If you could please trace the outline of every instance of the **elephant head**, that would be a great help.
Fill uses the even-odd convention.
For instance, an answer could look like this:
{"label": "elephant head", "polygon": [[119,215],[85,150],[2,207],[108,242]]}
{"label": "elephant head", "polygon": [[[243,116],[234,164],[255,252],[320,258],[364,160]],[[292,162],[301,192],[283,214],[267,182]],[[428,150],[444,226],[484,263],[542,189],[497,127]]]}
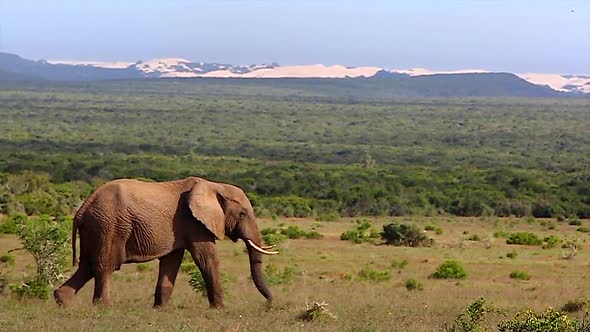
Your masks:
{"label": "elephant head", "polygon": [[260,232],[256,222],[252,205],[242,189],[228,184],[216,183],[199,179],[187,195],[188,205],[193,216],[205,225],[217,239],[222,240],[226,234],[234,243],[239,239],[243,240],[248,250],[252,280],[259,291],[267,300],[272,301],[272,295],[264,281],[262,270],[262,254],[273,255],[279,253],[275,251],[270,251],[274,246],[264,246]]}

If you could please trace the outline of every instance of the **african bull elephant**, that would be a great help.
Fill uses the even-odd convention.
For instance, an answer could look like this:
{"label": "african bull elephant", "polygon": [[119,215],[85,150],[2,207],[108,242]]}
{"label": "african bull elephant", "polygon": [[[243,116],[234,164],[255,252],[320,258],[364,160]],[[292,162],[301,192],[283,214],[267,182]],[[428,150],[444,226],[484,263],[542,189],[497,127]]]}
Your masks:
{"label": "african bull elephant", "polygon": [[251,204],[241,189],[232,185],[213,182],[198,177],[191,177],[181,180],[166,182],[145,182],[128,179],[114,180],[99,187],[83,204],[75,215],[72,236],[73,259],[76,265],[76,232],[80,232],[80,256],[78,269],[73,276],[54,292],[55,302],[65,305],[71,304],[76,293],[91,279],[95,279],[93,302],[111,305],[110,294],[112,271],[119,270],[122,264],[144,262],[159,258],[159,276],[156,287],[154,307],[166,305],[171,295],[184,252],[188,250],[204,278],[210,307],[215,308],[223,307],[223,292],[220,280],[219,261],[215,243],[226,235],[235,242],[240,238],[244,241],[248,250],[252,280],[259,291],[267,300],[272,301],[272,296],[263,279],[261,254],[277,254],[263,245]]}

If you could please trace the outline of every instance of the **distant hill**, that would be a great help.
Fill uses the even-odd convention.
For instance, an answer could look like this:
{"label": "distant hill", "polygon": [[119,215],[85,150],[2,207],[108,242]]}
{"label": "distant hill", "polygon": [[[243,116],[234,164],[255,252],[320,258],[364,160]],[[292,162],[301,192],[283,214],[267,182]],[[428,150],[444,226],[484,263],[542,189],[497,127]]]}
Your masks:
{"label": "distant hill", "polygon": [[103,68],[94,66],[80,65],[52,64],[43,60],[35,61],[25,59],[13,54],[0,53],[0,71],[8,73],[25,76],[31,79],[38,79],[56,81],[78,81],[116,79],[131,79],[145,77],[142,73],[133,69],[123,69]]}
{"label": "distant hill", "polygon": [[291,84],[304,90],[310,88],[316,91],[327,91],[331,94],[371,97],[455,97],[480,96],[548,97],[574,95],[581,95],[590,90],[590,78],[582,75],[561,75],[535,74],[517,75],[509,73],[495,73],[478,70],[468,70],[438,73],[424,69],[402,70],[388,70],[377,67],[354,67],[315,65],[281,66],[275,63],[268,65],[235,66],[227,64],[195,62],[177,58],[157,59],[132,63],[119,62],[111,63],[90,62],[82,63],[63,61],[28,60],[13,54],[0,53],[0,81],[29,81],[33,80],[62,81],[136,80],[145,79],[176,79],[180,78],[200,80],[224,78],[231,81],[247,78],[262,78],[272,80],[273,84]]}

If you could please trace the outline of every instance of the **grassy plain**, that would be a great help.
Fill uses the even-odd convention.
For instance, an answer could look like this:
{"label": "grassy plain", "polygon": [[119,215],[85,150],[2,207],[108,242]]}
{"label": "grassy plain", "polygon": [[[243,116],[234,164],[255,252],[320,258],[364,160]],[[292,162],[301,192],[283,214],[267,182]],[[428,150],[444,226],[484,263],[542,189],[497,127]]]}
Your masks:
{"label": "grassy plain", "polygon": [[[416,223],[422,230],[428,223],[442,228],[442,234],[427,232],[436,241],[432,247],[420,248],[396,247],[364,243],[360,244],[340,240],[340,234],[354,226],[354,219],[347,218],[334,222],[318,222],[312,219],[260,219],[260,227],[276,227],[280,224],[295,225],[307,230],[314,229],[325,236],[320,240],[288,240],[280,245],[281,255],[266,258],[265,263],[272,263],[281,269],[287,265],[296,269],[295,280],[286,284],[271,286],[276,301],[269,309],[249,279],[247,258],[243,244],[224,240],[219,243],[223,271],[231,276],[223,310],[209,310],[206,298],[193,292],[188,283],[188,275],[181,273],[174,292],[171,306],[159,311],[152,310],[153,292],[157,276],[157,261],[150,262],[146,271],[140,272],[136,264],[125,265],[121,271],[115,273],[113,289],[113,306],[108,309],[91,305],[92,281],[78,294],[76,306],[66,309],[58,308],[52,300],[19,300],[9,294],[0,295],[0,331],[250,331],[440,331],[446,323],[451,323],[468,305],[483,295],[490,304],[505,310],[510,317],[516,311],[528,308],[543,310],[550,306],[559,308],[567,301],[590,295],[590,248],[587,233],[576,232],[578,227],[548,219],[516,218],[461,218],[450,216],[379,218],[373,220],[379,230],[384,223],[394,220]],[[575,258],[567,260],[562,258],[564,251],[560,246],[545,250],[538,246],[507,245],[505,238],[497,238],[492,235],[498,231],[514,232],[521,231],[532,232],[542,237],[556,235],[562,239],[577,239],[581,245]],[[437,280],[428,278],[438,265],[450,258],[463,263],[468,275],[465,280]],[[306,301],[326,301],[328,310],[338,316],[336,320],[301,321],[296,318],[305,308]],[[32,273],[34,268],[32,258],[22,251],[16,251],[16,265],[8,269],[9,280],[16,283],[25,273]],[[380,271],[391,271],[391,280],[381,282],[360,280],[357,273],[365,266]],[[0,238],[0,254],[19,246],[17,238],[3,234]],[[424,285],[423,291],[407,291],[405,281],[411,277]],[[512,279],[508,275],[516,270],[528,272],[532,278],[528,281]],[[407,266],[401,269],[392,267],[393,260],[407,260]],[[501,316],[493,316],[488,322],[491,332]],[[479,235],[480,241],[465,240],[475,234]],[[512,259],[505,256],[514,250],[518,255]],[[584,219],[581,226],[590,226],[590,221]]]}

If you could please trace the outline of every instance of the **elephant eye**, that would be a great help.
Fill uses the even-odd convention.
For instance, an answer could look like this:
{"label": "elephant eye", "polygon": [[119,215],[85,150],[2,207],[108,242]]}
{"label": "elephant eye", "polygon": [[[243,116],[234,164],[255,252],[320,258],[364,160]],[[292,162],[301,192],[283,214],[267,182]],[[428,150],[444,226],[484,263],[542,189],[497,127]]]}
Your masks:
{"label": "elephant eye", "polygon": [[239,214],[239,218],[242,219],[246,216],[246,212],[245,211],[241,211]]}

